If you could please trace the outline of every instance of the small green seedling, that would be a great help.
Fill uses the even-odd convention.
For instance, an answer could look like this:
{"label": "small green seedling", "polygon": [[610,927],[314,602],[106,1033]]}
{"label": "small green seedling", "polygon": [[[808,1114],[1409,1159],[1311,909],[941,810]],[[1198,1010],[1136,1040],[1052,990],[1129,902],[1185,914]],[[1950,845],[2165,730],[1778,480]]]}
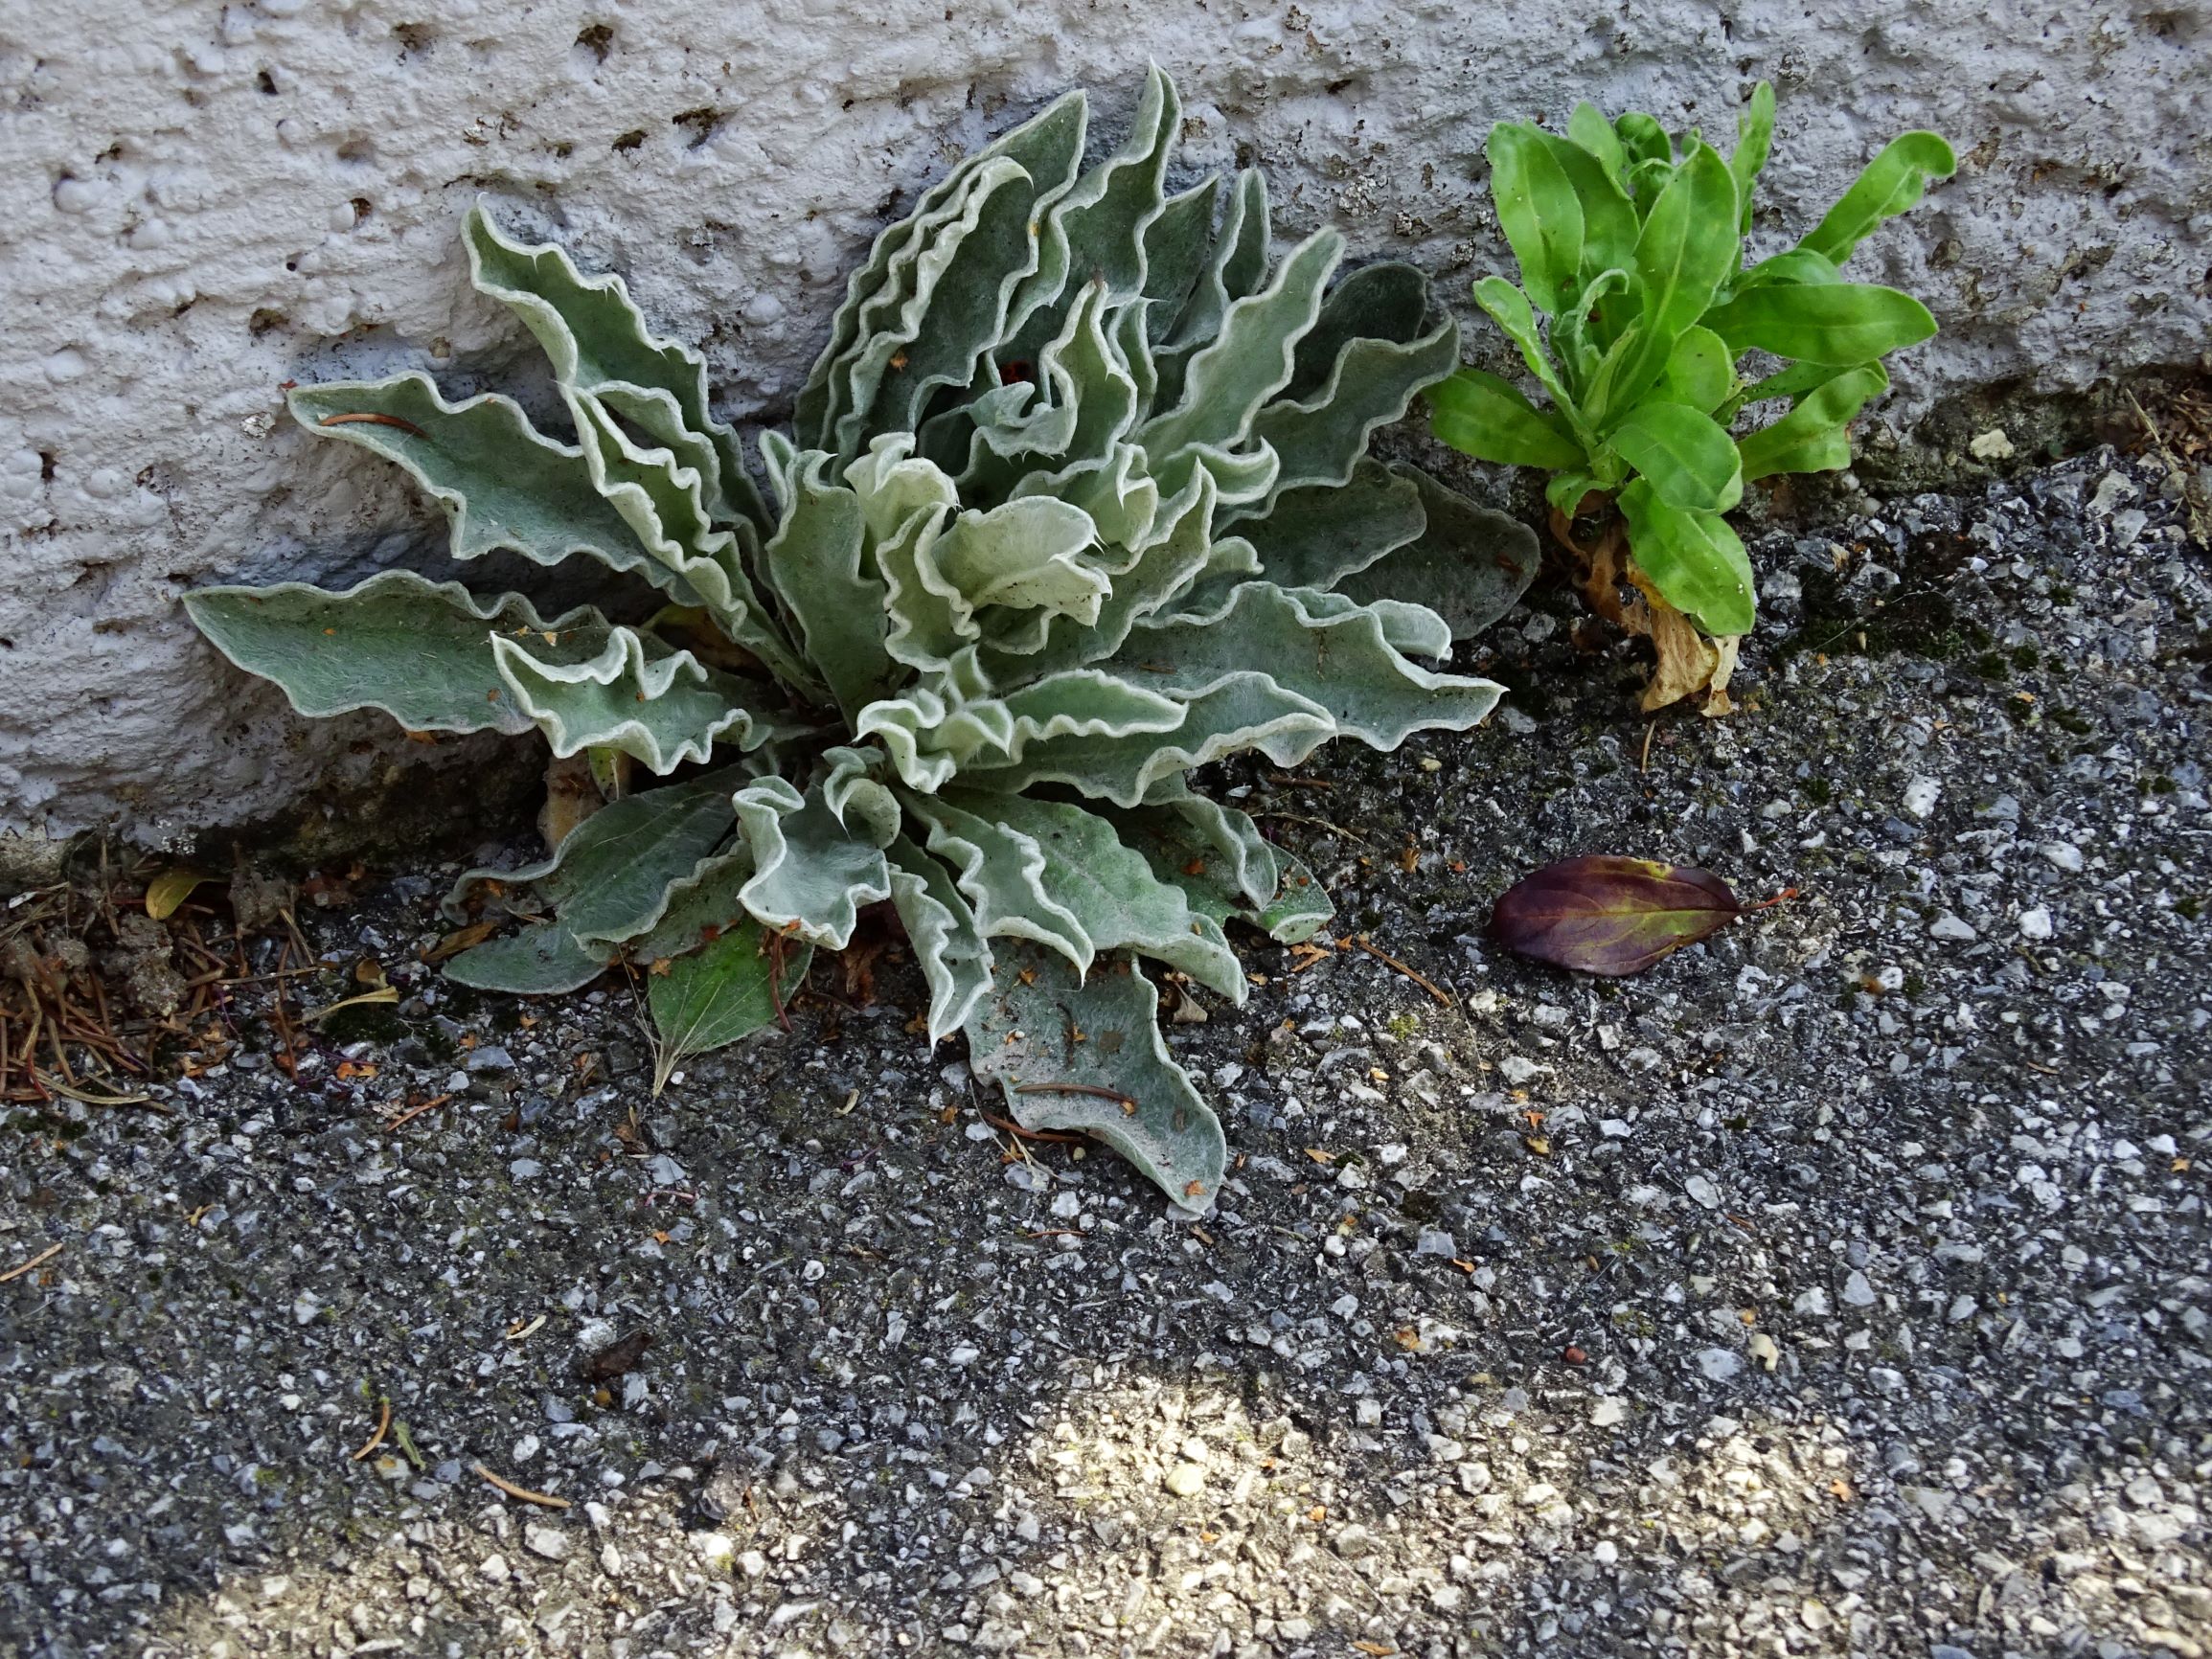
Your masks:
{"label": "small green seedling", "polygon": [[[1929,178],[1949,177],[1956,166],[1950,147],[1933,132],[1910,131],[1891,141],[1820,223],[1795,245],[1746,266],[1751,190],[1768,155],[1776,106],[1770,84],[1760,82],[1739,121],[1738,145],[1726,159],[1692,130],[1677,146],[1652,116],[1630,112],[1609,123],[1588,102],[1576,107],[1564,138],[1529,124],[1497,124],[1488,141],[1495,210],[1521,270],[1518,285],[1494,274],[1475,284],[1474,298],[1517,347],[1548,407],[1500,376],[1466,368],[1429,392],[1436,437],[1479,460],[1549,468],[1553,533],[1582,559],[1590,604],[1616,624],[1652,636],[1660,658],[1646,709],[1707,689],[1709,713],[1722,712],[1737,642],[1755,621],[1754,581],[1743,543],[1725,519],[1749,480],[1848,466],[1851,420],[1889,383],[1881,359],[1937,332],[1924,305],[1895,288],[1843,281],[1839,268],[1879,224],[1919,203]],[[1738,435],[1751,409],[1787,400],[1780,418]],[[1574,519],[1597,515],[1606,526],[1592,542],[1576,540]]]}

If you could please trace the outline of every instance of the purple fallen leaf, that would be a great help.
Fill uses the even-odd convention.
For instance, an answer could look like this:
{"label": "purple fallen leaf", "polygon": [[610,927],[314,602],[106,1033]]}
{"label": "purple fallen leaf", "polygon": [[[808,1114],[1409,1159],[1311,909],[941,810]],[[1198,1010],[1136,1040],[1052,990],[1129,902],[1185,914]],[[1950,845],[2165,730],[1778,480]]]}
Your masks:
{"label": "purple fallen leaf", "polygon": [[1491,923],[1494,937],[1511,950],[1541,962],[1600,976],[1620,977],[1641,973],[1681,946],[1706,938],[1745,911],[1723,881],[1703,870],[1615,855],[1585,855],[1552,864],[1521,879],[1497,899]]}

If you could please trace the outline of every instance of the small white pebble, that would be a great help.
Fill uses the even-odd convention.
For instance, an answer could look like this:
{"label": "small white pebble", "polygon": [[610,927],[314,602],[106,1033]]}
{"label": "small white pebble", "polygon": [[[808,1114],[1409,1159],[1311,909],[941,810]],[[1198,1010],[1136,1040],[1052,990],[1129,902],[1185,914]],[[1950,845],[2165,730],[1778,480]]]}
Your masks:
{"label": "small white pebble", "polygon": [[1698,1351],[1694,1357],[1700,1371],[1707,1379],[1715,1381],[1725,1381],[1735,1376],[1741,1370],[1741,1357],[1732,1350],[1715,1347]]}

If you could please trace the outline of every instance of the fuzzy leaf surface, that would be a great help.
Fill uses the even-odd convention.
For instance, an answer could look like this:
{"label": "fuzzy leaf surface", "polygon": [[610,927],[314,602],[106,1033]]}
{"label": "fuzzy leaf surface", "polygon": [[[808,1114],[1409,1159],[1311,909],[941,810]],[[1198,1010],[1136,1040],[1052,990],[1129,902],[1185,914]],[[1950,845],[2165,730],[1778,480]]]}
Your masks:
{"label": "fuzzy leaf surface", "polygon": [[750,914],[769,926],[835,951],[850,943],[860,906],[891,898],[891,885],[881,845],[863,825],[839,821],[819,784],[802,794],[785,779],[771,776],[736,792],[734,809],[752,852],[755,872],[741,893]]}
{"label": "fuzzy leaf surface", "polygon": [[644,548],[621,511],[601,492],[582,448],[556,443],[536,432],[516,403],[493,393],[448,404],[426,375],[409,374],[379,382],[331,382],[293,390],[286,404],[295,419],[315,435],[359,445],[396,463],[440,504],[449,519],[451,556],[464,561],[507,549],[548,567],[581,553],[619,570],[643,576],[683,603],[698,602],[678,574],[658,564]]}
{"label": "fuzzy leaf surface", "polygon": [[582,989],[605,971],[611,958],[582,946],[568,929],[556,921],[532,924],[513,935],[488,941],[456,954],[443,968],[445,976],[471,988],[519,994],[559,994]]}
{"label": "fuzzy leaf surface", "polygon": [[960,1029],[990,989],[993,954],[976,927],[974,913],[943,864],[902,834],[887,849],[893,902],[931,993],[927,1031],[933,1045]]}
{"label": "fuzzy leaf surface", "polygon": [[1104,961],[1085,980],[1051,949],[1023,942],[1001,950],[992,988],[967,1022],[972,1067],[980,1078],[1000,1083],[1014,1119],[1027,1129],[1087,1132],[1118,1151],[1177,1204],[1201,1213],[1213,1206],[1225,1171],[1227,1148],[1218,1120],[1182,1068],[1170,1056],[1157,1025],[1157,993],[1126,955]]}
{"label": "fuzzy leaf surface", "polygon": [[730,928],[749,920],[741,891],[754,871],[750,846],[741,838],[696,863],[691,873],[670,883],[661,915],[650,929],[631,937],[623,947],[633,960],[647,966],[698,949]]}
{"label": "fuzzy leaf surface", "polygon": [[1135,667],[1147,688],[1192,696],[1257,666],[1285,690],[1308,700],[1329,718],[1336,736],[1351,737],[1380,750],[1393,749],[1417,728],[1464,730],[1481,722],[1494,705],[1500,689],[1489,681],[1433,673],[1407,661],[1388,644],[1384,626],[1370,607],[1327,602],[1329,596],[1255,581],[1239,585],[1223,609],[1205,619],[1184,618],[1138,626],[1117,660]]}
{"label": "fuzzy leaf surface", "polygon": [[1300,944],[1315,937],[1336,912],[1321,882],[1293,854],[1277,850],[1283,876],[1277,896],[1258,916],[1256,924],[1281,943]]}
{"label": "fuzzy leaf surface", "polygon": [[1329,589],[1421,536],[1427,524],[1420,475],[1363,458],[1346,484],[1283,491],[1265,517],[1239,520],[1234,528],[1253,547],[1257,574],[1280,586]]}
{"label": "fuzzy leaf surface", "polygon": [[1142,855],[1122,845],[1109,823],[1077,806],[1018,795],[963,790],[908,802],[912,810],[929,827],[928,849],[950,864],[960,888],[972,902],[977,932],[985,939],[1023,938],[1048,945],[1083,972],[1103,953],[1130,947],[1176,967],[1239,1004],[1246,992],[1242,968],[1216,922],[1192,909],[1182,892],[1156,879]]}
{"label": "fuzzy leaf surface", "polygon": [[1221,923],[1235,918],[1256,927],[1283,943],[1299,943],[1311,938],[1334,912],[1323,890],[1292,854],[1265,841],[1247,815],[1197,796],[1185,796],[1180,800],[1109,814],[1125,843],[1143,853],[1159,879],[1182,889],[1193,908]]}
{"label": "fuzzy leaf surface", "polygon": [[1414,397],[1450,374],[1459,358],[1457,323],[1447,317],[1429,331],[1407,342],[1362,334],[1348,341],[1334,359],[1328,378],[1304,400],[1280,399],[1265,407],[1253,421],[1252,438],[1275,449],[1281,464],[1275,489],[1345,484],[1365,453],[1374,431],[1403,417]]}
{"label": "fuzzy leaf surface", "polygon": [[1258,290],[1266,281],[1269,252],[1269,208],[1265,177],[1256,169],[1245,169],[1234,180],[1210,259],[1174,326],[1155,353],[1157,383],[1154,408],[1169,408],[1179,402],[1191,357],[1217,337],[1231,304]]}
{"label": "fuzzy leaf surface", "polygon": [[1095,278],[1116,301],[1136,298],[1146,287],[1146,232],[1164,211],[1163,180],[1179,124],[1180,103],[1173,82],[1155,66],[1149,68],[1129,134],[1111,155],[1074,183],[1044,216],[1036,272],[1014,300],[1007,351],[1013,356],[1028,356],[1056,331],[1064,314],[1069,289]]}
{"label": "fuzzy leaf surface", "polygon": [[862,343],[862,313],[878,300],[900,261],[912,258],[912,244],[974,171],[1002,156],[1015,161],[1038,187],[1039,204],[1051,201],[1071,185],[1083,149],[1088,115],[1087,100],[1080,91],[1065,95],[1037,116],[967,158],[922,195],[912,214],[878,236],[868,258],[849,278],[846,297],[832,320],[831,334],[794,405],[794,424],[802,448],[834,449],[834,424],[847,409],[840,373]]}
{"label": "fuzzy leaf surface", "polygon": [[464,873],[447,896],[443,908],[455,921],[467,918],[467,900],[489,886],[507,896],[525,890],[535,894],[537,907],[557,909],[559,925],[601,961],[609,961],[617,948],[658,925],[679,886],[728,841],[735,823],[729,793],[740,780],[734,769],[725,769],[610,803],[571,831],[549,859],[513,870],[480,869]]}
{"label": "fuzzy leaf surface", "polygon": [[1342,237],[1327,228],[1309,238],[1286,260],[1268,287],[1229,305],[1219,337],[1195,354],[1187,369],[1181,401],[1173,411],[1153,418],[1141,431],[1139,442],[1151,456],[1163,489],[1179,488],[1181,480],[1170,464],[1196,448],[1231,445],[1243,441],[1262,405],[1290,381],[1296,345],[1317,318],[1325,284],[1342,255]]}
{"label": "fuzzy leaf surface", "polygon": [[887,589],[867,551],[865,516],[855,491],[826,483],[821,474],[829,457],[810,451],[795,471],[778,529],[763,552],[763,569],[797,624],[798,641],[849,720],[886,691],[897,676],[897,667],[885,647]]}
{"label": "fuzzy leaf surface", "polygon": [[528,637],[553,662],[588,662],[606,647],[612,631],[598,611],[585,606],[546,622],[521,595],[481,600],[457,583],[434,583],[408,571],[388,571],[336,594],[292,582],[266,588],[213,587],[188,594],[184,602],[194,623],[236,666],[278,683],[300,714],[326,717],[372,707],[391,714],[411,731],[519,733],[534,725],[501,673],[493,640]]}
{"label": "fuzzy leaf surface", "polygon": [[527,245],[509,239],[479,205],[463,221],[472,277],[479,290],[512,307],[542,347],[564,392],[579,398],[598,398],[643,428],[698,472],[709,509],[723,519],[763,517],[763,507],[733,430],[710,414],[704,358],[683,344],[652,334],[619,275],[586,279],[559,246]]}
{"label": "fuzzy leaf surface", "polygon": [[1397,601],[1422,606],[1443,618],[1453,641],[1469,639],[1488,628],[1516,603],[1541,565],[1541,551],[1535,534],[1512,516],[1478,505],[1418,472],[1410,475],[1424,508],[1424,532],[1407,545],[1393,550],[1333,584],[1342,596],[1366,605]]}
{"label": "fuzzy leaf surface", "polygon": [[582,662],[555,657],[536,637],[493,634],[490,645],[513,703],[545,734],[557,758],[592,749],[616,749],[630,756],[663,777],[686,762],[708,761],[718,741],[744,750],[756,747],[775,732],[760,686],[705,667],[688,650],[673,650],[651,636],[617,626],[599,654]]}

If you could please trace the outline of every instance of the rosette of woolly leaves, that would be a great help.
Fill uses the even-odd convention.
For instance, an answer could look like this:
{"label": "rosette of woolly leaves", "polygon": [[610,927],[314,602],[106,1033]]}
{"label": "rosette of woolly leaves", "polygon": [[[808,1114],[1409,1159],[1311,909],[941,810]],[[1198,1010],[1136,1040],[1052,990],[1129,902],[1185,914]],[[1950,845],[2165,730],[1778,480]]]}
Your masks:
{"label": "rosette of woolly leaves", "polygon": [[307,714],[381,707],[419,731],[540,730],[559,755],[626,756],[654,783],[589,815],[541,864],[465,875],[448,901],[455,916],[505,912],[519,925],[455,957],[448,971],[467,984],[529,993],[574,989],[624,961],[640,969],[662,1047],[662,1068],[779,1018],[813,949],[844,949],[869,905],[896,911],[926,981],[930,1039],[965,1033],[976,1072],[1001,1084],[1020,1124],[1083,1130],[1115,1147],[1181,1204],[1210,1205],[1225,1169],[1220,1125],[1162,1041],[1143,960],[1236,1004],[1247,994],[1232,925],[1301,941],[1331,914],[1315,880],[1241,811],[1196,789],[1193,770],[1247,751],[1289,766],[1338,737],[1388,750],[1416,731],[1479,723],[1499,688],[1440,668],[1453,642],[1510,606],[1534,569],[1534,537],[1410,470],[1369,459],[1368,438],[1456,365],[1457,334],[1411,268],[1384,263],[1339,276],[1340,239],[1323,229],[1276,257],[1260,176],[1168,191],[1177,101],[1155,70],[1125,141],[1085,167],[1087,103],[1066,97],[932,185],[855,272],[786,435],[762,437],[760,489],[733,435],[711,412],[700,357],[651,333],[617,278],[584,278],[559,250],[514,241],[479,210],[466,227],[475,283],[516,310],[549,356],[569,429],[542,430],[502,397],[449,402],[423,376],[303,389],[291,406],[309,430],[372,448],[406,468],[449,513],[456,557],[508,549],[542,563],[594,557],[637,590],[629,602],[545,617],[518,594],[484,599],[396,570],[351,590],[211,588],[189,600],[195,621],[237,664],[278,681]]}

